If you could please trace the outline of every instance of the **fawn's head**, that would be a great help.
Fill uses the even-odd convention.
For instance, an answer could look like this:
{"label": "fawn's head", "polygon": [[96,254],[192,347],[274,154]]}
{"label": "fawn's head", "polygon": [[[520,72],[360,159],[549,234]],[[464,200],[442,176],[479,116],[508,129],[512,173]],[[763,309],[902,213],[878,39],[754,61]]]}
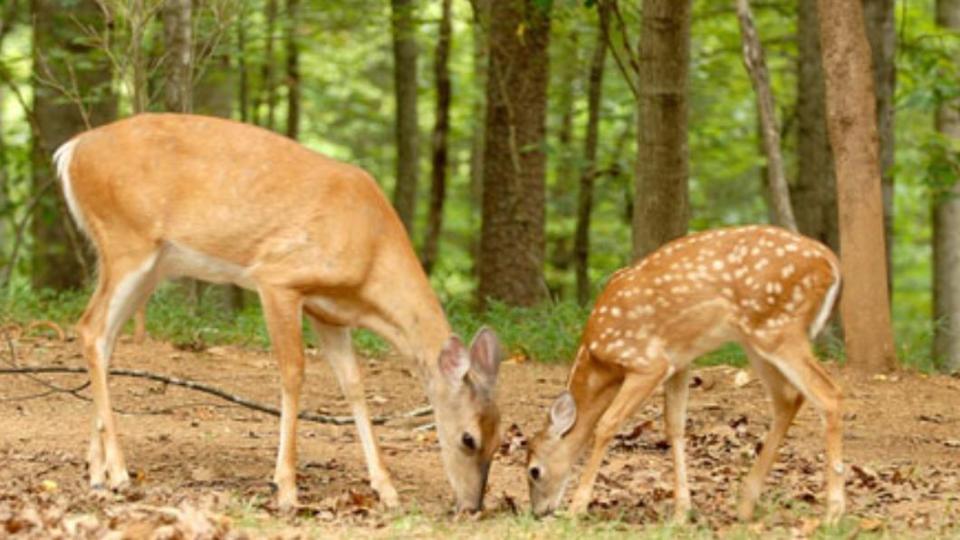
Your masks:
{"label": "fawn's head", "polygon": [[551,513],[559,506],[565,490],[578,447],[567,437],[577,420],[577,406],[571,392],[565,391],[555,400],[550,409],[546,427],[537,434],[528,444],[527,475],[532,510],[535,515],[539,516]]}
{"label": "fawn's head", "polygon": [[450,336],[438,358],[439,376],[430,386],[431,400],[434,407],[442,459],[450,483],[455,493],[457,511],[477,511],[481,509],[489,470],[494,454],[499,445],[499,412],[494,399],[494,394],[501,354],[501,350],[495,333],[484,327],[476,335],[468,351],[457,336]]}

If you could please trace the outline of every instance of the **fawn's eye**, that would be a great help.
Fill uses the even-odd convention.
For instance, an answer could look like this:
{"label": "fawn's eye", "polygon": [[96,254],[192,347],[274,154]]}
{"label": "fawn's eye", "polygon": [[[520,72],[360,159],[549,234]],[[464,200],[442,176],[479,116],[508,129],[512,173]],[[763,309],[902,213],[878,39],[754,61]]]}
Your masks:
{"label": "fawn's eye", "polygon": [[470,450],[476,450],[476,441],[472,435],[468,433],[463,433],[461,441],[464,447]]}
{"label": "fawn's eye", "polygon": [[539,480],[539,479],[541,475],[541,471],[539,467],[535,466],[529,469],[529,474],[531,479],[535,481]]}

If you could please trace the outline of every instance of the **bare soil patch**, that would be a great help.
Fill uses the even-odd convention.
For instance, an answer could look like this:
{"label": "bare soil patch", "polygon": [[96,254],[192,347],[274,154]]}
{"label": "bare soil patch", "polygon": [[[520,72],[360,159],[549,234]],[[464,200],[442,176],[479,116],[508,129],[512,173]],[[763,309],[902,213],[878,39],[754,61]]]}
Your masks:
{"label": "bare soil patch", "polygon": [[[62,392],[32,399],[19,399],[47,390],[26,377],[3,375],[0,386],[0,535],[92,537],[120,531],[130,537],[260,535],[243,516],[273,516],[271,479],[278,434],[278,419],[192,391],[139,379],[113,378],[111,385],[123,446],[136,485],[124,494],[90,495],[85,479],[85,455],[90,429],[91,403]],[[866,380],[831,366],[845,389],[845,446],[849,513],[860,518],[862,528],[930,534],[952,529],[960,519],[960,378],[905,373]],[[734,367],[701,368],[691,384],[688,428],[688,457],[697,523],[721,532],[733,524],[738,482],[750,466],[770,420],[767,400],[758,380],[737,387]],[[353,426],[334,426],[303,422],[299,433],[301,514],[283,521],[293,527],[315,524],[379,529],[399,514],[382,510],[366,481],[365,465]],[[592,512],[600,518],[614,517],[629,523],[655,523],[671,515],[672,468],[661,422],[660,394],[618,436],[598,483]],[[506,362],[502,368],[499,390],[505,443],[493,467],[487,499],[488,515],[527,510],[524,438],[540,428],[551,400],[562,389],[568,366]],[[112,367],[142,369],[210,383],[237,394],[276,406],[279,401],[278,372],[268,352],[220,346],[200,352],[181,351],[158,341],[139,346],[119,343]],[[759,518],[768,526],[780,524],[808,529],[822,511],[823,452],[820,420],[815,410],[807,404],[793,426],[763,495]],[[437,520],[449,520],[450,495],[432,430],[416,429],[431,420],[426,418],[392,420],[377,430],[406,511],[415,510]],[[395,415],[427,404],[411,362],[393,357],[363,362],[368,399],[373,415]],[[84,366],[77,341],[24,336],[15,343],[19,365]],[[349,415],[331,371],[315,353],[309,354],[303,406],[311,411]],[[83,383],[85,375],[40,375],[64,387]]]}

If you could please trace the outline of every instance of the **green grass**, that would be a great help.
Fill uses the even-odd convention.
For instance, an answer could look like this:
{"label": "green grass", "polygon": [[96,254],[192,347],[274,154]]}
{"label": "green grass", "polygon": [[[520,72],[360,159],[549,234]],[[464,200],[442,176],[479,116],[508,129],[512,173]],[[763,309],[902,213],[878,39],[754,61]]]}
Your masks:
{"label": "green grass", "polygon": [[[546,303],[533,307],[512,307],[495,301],[482,314],[474,310],[472,299],[454,298],[447,299],[445,310],[454,330],[468,341],[481,326],[489,326],[496,331],[509,355],[523,355],[541,362],[562,363],[572,361],[589,308],[570,301]],[[147,328],[154,338],[169,341],[180,347],[197,348],[227,344],[264,348],[269,344],[259,307],[254,295],[248,295],[249,302],[245,309],[236,313],[227,308],[222,289],[206,287],[198,304],[190,300],[181,286],[166,284],[150,299]],[[14,283],[0,291],[0,322],[27,322],[38,319],[49,319],[66,326],[72,325],[81,315],[90,291],[53,292],[32,290],[26,283]],[[894,312],[894,324],[899,356],[902,366],[926,372],[936,371],[940,364],[929,354],[934,325],[928,318],[921,317],[914,306],[900,304],[902,313]],[[747,362],[742,349],[731,344],[701,358],[696,363],[701,366],[720,365],[744,366]],[[387,344],[374,334],[362,330],[354,333],[355,345],[360,354],[378,356],[389,350]],[[833,335],[818,340],[817,349],[820,356],[845,361],[842,341]],[[314,340],[311,332],[305,331],[307,342]]]}

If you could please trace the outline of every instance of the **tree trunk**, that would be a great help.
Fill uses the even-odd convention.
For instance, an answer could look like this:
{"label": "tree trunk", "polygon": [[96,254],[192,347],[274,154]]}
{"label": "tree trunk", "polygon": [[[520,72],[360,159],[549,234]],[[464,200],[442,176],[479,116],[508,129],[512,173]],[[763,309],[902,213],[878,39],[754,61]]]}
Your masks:
{"label": "tree trunk", "polygon": [[[580,176],[574,248],[577,300],[580,305],[585,305],[590,299],[589,258],[590,242],[590,231],[594,183],[597,173],[597,151],[599,135],[599,125],[603,78],[607,49],[602,30],[598,30],[597,39],[590,65],[588,85],[588,115],[584,148],[584,160]],[[601,27],[605,26],[608,13],[605,2],[599,2],[597,8]]]}
{"label": "tree trunk", "polygon": [[690,55],[691,0],[644,0],[642,25],[639,50],[639,79],[641,83],[639,103],[637,179],[633,217],[633,254],[638,260],[668,241],[687,233],[689,215],[687,122],[688,118],[688,78]]}
{"label": "tree trunk", "polygon": [[744,64],[750,76],[753,87],[756,94],[763,146],[767,159],[767,176],[770,206],[773,210],[775,224],[793,231],[798,231],[790,202],[789,190],[785,174],[780,143],[780,130],[776,117],[776,107],[771,87],[763,49],[755,27],[748,0],[737,0],[737,14],[741,33]]}
{"label": "tree trunk", "polygon": [[532,305],[545,298],[547,290],[543,276],[545,209],[545,128],[549,64],[548,51],[550,23],[549,12],[537,0],[501,0],[493,5],[490,20],[490,57],[487,86],[484,183],[478,294],[482,306],[489,300],[499,300],[514,305]]}
{"label": "tree trunk", "polygon": [[193,91],[193,58],[192,17],[191,0],[165,0],[163,8],[163,18],[166,59],[165,107],[167,111],[184,113],[193,111],[192,97]]}
{"label": "tree trunk", "polygon": [[397,150],[396,167],[396,181],[393,196],[393,203],[408,232],[412,235],[415,216],[419,167],[418,149],[419,141],[417,103],[417,59],[416,30],[414,17],[415,9],[415,0],[391,0],[394,62],[394,71],[396,110],[395,134]]}
{"label": "tree trunk", "polygon": [[[486,97],[484,92],[487,82],[488,52],[488,36],[490,9],[490,0],[471,0],[473,15],[473,68],[476,97],[471,105],[472,133],[470,156],[470,194],[471,200],[470,227],[471,231],[480,231],[481,225],[476,219],[482,212],[483,174],[485,126],[485,109]],[[470,239],[470,251],[472,262],[472,276],[479,276],[480,244],[480,235],[476,232],[472,232]]]}
{"label": "tree trunk", "polygon": [[148,82],[148,70],[143,37],[147,26],[150,22],[145,12],[143,0],[131,0],[129,10],[130,39],[132,44],[130,61],[133,74],[133,90],[132,109],[135,115],[146,111],[149,103]]}
{"label": "tree trunk", "polygon": [[[942,362],[943,369],[951,373],[960,372],[960,183],[955,182],[945,193],[937,193],[934,202],[934,279],[934,357]],[[936,130],[948,141],[960,141],[960,99],[955,98],[950,101],[939,104],[936,114]],[[960,31],[960,0],[937,0],[937,24],[943,28],[955,32]],[[960,62],[960,57],[956,57],[954,62]]]}
{"label": "tree trunk", "polygon": [[[261,69],[261,88],[254,98],[253,109],[253,122],[271,130],[275,129],[276,106],[277,96],[273,65],[274,61],[274,54],[275,32],[277,9],[277,0],[267,0],[265,11],[265,32],[264,59]],[[265,120],[261,118],[261,103],[266,100],[266,116]]]}
{"label": "tree trunk", "polygon": [[423,244],[423,264],[426,272],[430,274],[436,261],[442,225],[447,178],[449,115],[451,96],[451,84],[448,65],[451,40],[451,0],[442,0],[442,13],[436,50],[434,70],[437,96],[435,125],[432,141],[431,195],[427,226]]}
{"label": "tree trunk", "polygon": [[860,0],[818,0],[823,60],[825,73],[827,117],[830,139],[835,161],[840,219],[840,238],[843,252],[842,273],[846,278],[841,303],[841,312],[845,326],[846,355],[850,366],[865,372],[878,372],[896,367],[887,289],[881,177],[873,82],[870,66],[870,52]]}
{"label": "tree trunk", "polygon": [[820,34],[817,15],[817,0],[800,0],[798,11],[798,48],[799,58],[797,68],[797,153],[797,180],[791,194],[799,232],[823,242],[838,253],[840,248],[836,202],[836,187],[833,158],[827,132],[825,104],[825,85],[819,38]]}
{"label": "tree trunk", "polygon": [[[96,1],[34,0],[32,4],[34,84],[33,109],[39,132],[32,139],[33,194],[41,200],[33,212],[32,224],[33,246],[31,257],[33,287],[62,290],[82,287],[93,268],[92,262],[62,202],[51,163],[52,152],[61,144],[82,131],[116,118],[117,102],[111,91],[112,66],[102,50],[92,47],[86,39],[85,28],[98,28],[102,23],[101,12]],[[68,91],[68,95],[53,85],[60,85]]]}
{"label": "tree trunk", "polygon": [[249,74],[246,57],[247,52],[246,48],[247,44],[246,27],[246,14],[245,5],[242,5],[238,14],[238,19],[236,27],[237,31],[237,43],[238,55],[237,53],[239,83],[238,94],[238,103],[239,117],[240,121],[246,123],[249,119],[249,104],[250,106],[249,91],[250,87]]}
{"label": "tree trunk", "polygon": [[287,113],[286,135],[293,139],[297,139],[299,135],[301,100],[301,79],[299,69],[299,47],[297,37],[297,28],[299,5],[299,0],[287,0],[287,8],[286,59],[288,95],[287,100],[288,104]]}
{"label": "tree trunk", "polygon": [[876,113],[879,138],[885,238],[888,293],[892,291],[892,253],[894,245],[894,179],[893,172],[895,143],[894,136],[894,105],[896,78],[895,62],[896,40],[895,5],[894,0],[863,0],[863,5],[867,35],[871,48],[874,84],[876,96]]}

